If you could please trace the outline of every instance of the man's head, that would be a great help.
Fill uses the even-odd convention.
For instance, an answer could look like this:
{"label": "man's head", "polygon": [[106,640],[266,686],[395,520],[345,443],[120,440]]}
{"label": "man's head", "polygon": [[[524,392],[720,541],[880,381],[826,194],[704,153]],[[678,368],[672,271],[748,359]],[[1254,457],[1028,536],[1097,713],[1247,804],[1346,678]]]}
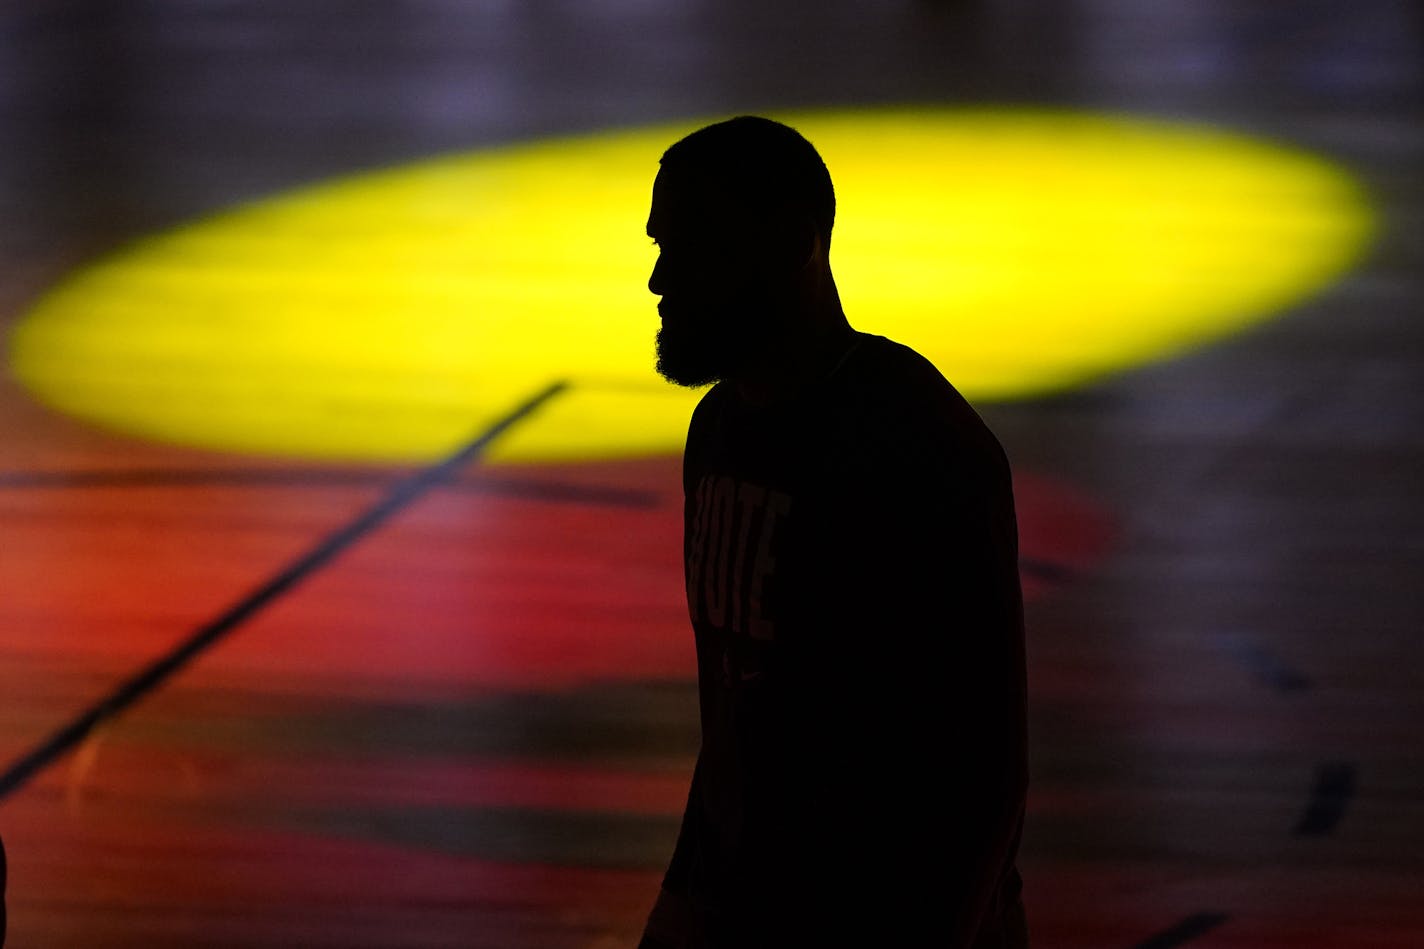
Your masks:
{"label": "man's head", "polygon": [[836,203],[830,177],[816,149],[792,128],[763,118],[746,115],[705,127],[680,140],[664,153],[654,187],[647,232],[659,245],[659,257],[649,281],[649,289],[658,296],[662,326],[657,336],[658,370],[667,380],[692,387],[738,376],[773,347],[782,344],[803,305],[806,290],[823,270],[828,275],[827,258]]}

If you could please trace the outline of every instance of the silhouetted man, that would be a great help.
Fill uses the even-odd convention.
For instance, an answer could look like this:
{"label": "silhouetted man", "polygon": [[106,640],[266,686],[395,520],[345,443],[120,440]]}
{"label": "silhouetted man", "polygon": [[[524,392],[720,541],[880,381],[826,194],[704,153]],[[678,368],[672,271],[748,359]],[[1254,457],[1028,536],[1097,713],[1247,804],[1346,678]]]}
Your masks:
{"label": "silhouetted man", "polygon": [[653,189],[648,231],[660,250],[648,287],[659,296],[658,371],[686,387],[715,383],[691,418],[684,459],[686,584],[697,649],[702,741],[679,838],[643,939],[643,947],[1016,947],[1026,945],[1016,859],[1027,785],[1023,638],[1016,532],[1008,464],[996,438],[932,364],[905,346],[851,329],[842,310],[827,258],[835,207],[830,176],[815,149],[794,130],[764,118],[741,117],[700,129],[666,150]]}

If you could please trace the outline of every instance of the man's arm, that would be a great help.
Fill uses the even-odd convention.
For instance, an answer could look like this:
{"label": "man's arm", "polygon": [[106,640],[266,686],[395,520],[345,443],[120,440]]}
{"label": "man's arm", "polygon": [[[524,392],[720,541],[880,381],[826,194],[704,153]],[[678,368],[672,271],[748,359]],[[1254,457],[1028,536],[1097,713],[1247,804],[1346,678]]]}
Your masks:
{"label": "man's arm", "polygon": [[1017,533],[1008,463],[997,443],[980,425],[955,428],[913,459],[917,468],[906,473],[907,499],[919,495],[920,518],[909,511],[897,529],[902,543],[900,559],[903,635],[897,637],[905,671],[905,697],[896,715],[906,728],[909,796],[930,819],[926,830],[942,851],[927,863],[926,882],[941,911],[949,946],[970,946],[1013,859],[1024,812],[1027,783],[1024,642],[1022,608],[1017,559]]}
{"label": "man's arm", "polygon": [[851,527],[839,543],[825,597],[836,606],[826,617],[847,647],[841,679],[846,683],[844,733],[847,782],[844,805],[862,861],[875,868],[865,881],[882,907],[880,937],[933,938],[935,945],[970,946],[1011,863],[1023,815],[1027,779],[1022,611],[1017,568],[1017,539],[1008,466],[999,445],[971,412],[967,415],[925,417],[876,444],[842,501]]}

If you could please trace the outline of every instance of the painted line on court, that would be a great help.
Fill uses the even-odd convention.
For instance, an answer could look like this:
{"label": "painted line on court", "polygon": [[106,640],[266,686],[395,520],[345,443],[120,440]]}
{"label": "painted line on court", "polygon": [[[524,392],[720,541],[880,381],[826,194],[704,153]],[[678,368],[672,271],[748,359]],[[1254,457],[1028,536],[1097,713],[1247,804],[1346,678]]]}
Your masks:
{"label": "painted line on court", "polygon": [[1259,682],[1279,692],[1296,692],[1309,690],[1313,684],[1310,679],[1270,651],[1255,637],[1231,633],[1221,635],[1218,640],[1222,648],[1241,663]]}
{"label": "painted line on court", "polygon": [[1321,836],[1330,834],[1340,823],[1355,792],[1357,783],[1357,765],[1346,762],[1326,762],[1317,768],[1315,780],[1306,808],[1293,832],[1299,836]]}
{"label": "painted line on court", "polygon": [[1026,574],[1047,582],[1065,582],[1073,577],[1074,571],[1065,565],[1040,558],[1024,557],[1019,560],[1020,570]]}
{"label": "painted line on court", "polygon": [[562,381],[553,383],[511,410],[447,458],[401,481],[363,513],[335,531],[210,622],[195,630],[187,639],[137,673],[25,755],[16,760],[0,776],[0,800],[25,784],[31,777],[85,738],[90,732],[156,688],[233,629],[249,619],[433,487],[482,455],[493,441],[569,387]]}
{"label": "painted line on court", "polygon": [[1225,922],[1229,917],[1225,914],[1209,912],[1201,912],[1188,917],[1170,928],[1159,933],[1136,945],[1133,949],[1169,949],[1183,944],[1204,934]]}
{"label": "painted line on court", "polygon": [[[379,471],[360,471],[245,468],[215,469],[159,469],[0,472],[0,489],[47,489],[195,487],[362,487],[387,483],[390,477]],[[442,486],[447,490],[493,494],[559,502],[585,503],[634,508],[649,508],[658,506],[660,496],[653,491],[502,476],[476,476],[452,481]]]}

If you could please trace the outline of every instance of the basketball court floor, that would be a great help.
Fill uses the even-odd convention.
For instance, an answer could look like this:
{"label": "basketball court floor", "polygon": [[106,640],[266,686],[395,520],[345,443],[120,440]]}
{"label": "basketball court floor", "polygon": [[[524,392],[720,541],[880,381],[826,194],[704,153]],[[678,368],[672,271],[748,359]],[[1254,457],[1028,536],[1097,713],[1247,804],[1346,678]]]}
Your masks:
{"label": "basketball court floor", "polygon": [[654,376],[645,202],[661,148],[705,121],[751,111],[793,122],[821,148],[839,188],[834,262],[852,324],[915,345],[967,394],[1002,439],[1015,468],[1027,606],[1032,784],[1021,861],[1033,945],[1053,949],[1424,946],[1424,196],[1424,25],[1406,0],[1294,3],[587,0],[582,2],[141,3],[59,0],[0,12],[0,202],[0,835],[8,855],[9,946],[632,948],[670,852],[698,744],[692,646],[681,577],[680,435],[695,399]]}

